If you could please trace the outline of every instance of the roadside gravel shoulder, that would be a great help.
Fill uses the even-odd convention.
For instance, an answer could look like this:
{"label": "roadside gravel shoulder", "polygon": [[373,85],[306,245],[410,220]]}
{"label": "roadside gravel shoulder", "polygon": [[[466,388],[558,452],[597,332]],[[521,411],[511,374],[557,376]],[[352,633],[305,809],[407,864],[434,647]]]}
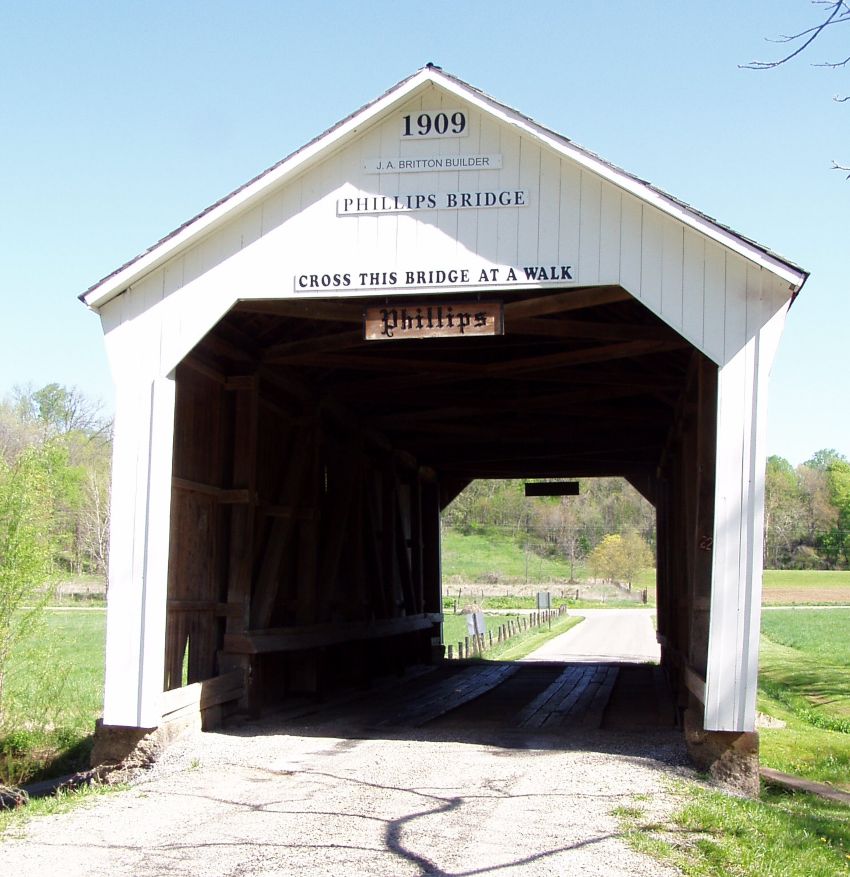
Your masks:
{"label": "roadside gravel shoulder", "polygon": [[60,873],[67,877],[78,875],[210,875],[214,877],[259,877],[263,875],[369,875],[554,874],[665,877],[679,873],[627,848],[612,810],[651,799],[653,811],[674,805],[667,794],[669,778],[690,777],[679,735],[663,733],[638,738],[607,733],[566,740],[516,733],[488,743],[474,737],[433,740],[423,733],[392,737],[346,737],[327,726],[301,727],[297,735],[272,720],[218,733],[191,736],[175,743],[152,769],[137,774],[129,791],[101,799],[67,814],[32,821],[20,839],[8,838],[0,847],[0,864],[9,873]]}

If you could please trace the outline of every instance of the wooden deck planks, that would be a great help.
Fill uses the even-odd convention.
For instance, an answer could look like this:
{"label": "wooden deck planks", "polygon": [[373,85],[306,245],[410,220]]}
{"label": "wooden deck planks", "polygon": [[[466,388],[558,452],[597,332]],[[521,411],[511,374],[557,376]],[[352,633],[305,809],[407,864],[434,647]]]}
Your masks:
{"label": "wooden deck planks", "polygon": [[619,671],[617,667],[601,665],[573,665],[567,667],[556,680],[521,710],[518,716],[518,723],[521,727],[540,728],[570,727],[599,728]]}
{"label": "wooden deck planks", "polygon": [[378,723],[376,727],[388,727],[397,726],[418,727],[467,703],[485,694],[512,676],[519,669],[517,665],[494,663],[484,667],[469,667],[436,684],[424,693],[413,703],[408,705],[398,713]]}

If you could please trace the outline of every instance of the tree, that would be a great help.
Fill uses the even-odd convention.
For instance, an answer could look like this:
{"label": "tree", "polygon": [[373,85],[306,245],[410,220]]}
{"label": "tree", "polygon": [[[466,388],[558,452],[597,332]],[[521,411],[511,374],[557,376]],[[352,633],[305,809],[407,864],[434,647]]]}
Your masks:
{"label": "tree", "polygon": [[[821,17],[817,22],[792,34],[780,36],[772,41],[789,46],[788,52],[776,59],[769,61],[754,61],[742,66],[748,69],[759,70],[773,69],[790,61],[805,52],[814,41],[834,32],[838,25],[850,22],[850,5],[844,0],[812,0],[812,5],[821,8]],[[846,67],[850,61],[850,54],[838,60],[817,63],[813,66],[837,69]],[[833,161],[833,169],[848,171],[850,167]],[[833,99],[839,102],[847,102],[850,96],[837,96]]]}
{"label": "tree", "polygon": [[594,578],[602,578],[603,580],[614,581],[617,577],[621,564],[621,549],[622,537],[618,534],[607,534],[591,552],[588,559]]}
{"label": "tree", "polygon": [[786,567],[790,563],[796,548],[804,535],[804,505],[797,474],[789,462],[782,457],[772,456],[767,459],[765,486],[765,527],[764,560],[765,567],[774,569]]}
{"label": "tree", "polygon": [[93,402],[76,388],[63,386],[57,383],[50,383],[37,390],[27,387],[16,387],[14,393],[19,416],[23,422],[35,424],[40,430],[44,440],[73,433],[82,433],[93,438],[110,430],[111,422],[101,414],[99,403]]}
{"label": "tree", "polygon": [[23,452],[12,466],[0,459],[0,720],[2,720],[4,701],[4,684],[8,660],[14,647],[33,626],[49,596],[45,585],[52,568],[52,547],[50,543],[52,500],[49,478],[49,465],[42,450],[35,448]]}
{"label": "tree", "polygon": [[620,573],[625,581],[631,584],[640,573],[653,565],[653,555],[644,539],[636,531],[630,531],[622,537],[620,548],[622,558],[621,563]]}
{"label": "tree", "polygon": [[814,453],[810,459],[803,464],[808,467],[820,471],[827,472],[834,463],[848,463],[847,458],[837,450],[831,449],[822,449]]}
{"label": "tree", "polygon": [[636,531],[629,531],[623,535],[617,534],[607,534],[590,554],[588,560],[595,577],[611,581],[619,581],[631,583],[642,570],[652,566],[653,562],[652,552],[644,539]]}
{"label": "tree", "polygon": [[111,450],[111,421],[102,415],[98,404],[87,399],[79,390],[51,382],[39,389],[17,387],[11,399],[0,401],[0,457],[11,467],[27,449],[39,449],[47,466],[53,513],[50,525],[53,547],[58,565],[77,574],[86,572],[101,573],[105,571],[106,537],[108,529]]}

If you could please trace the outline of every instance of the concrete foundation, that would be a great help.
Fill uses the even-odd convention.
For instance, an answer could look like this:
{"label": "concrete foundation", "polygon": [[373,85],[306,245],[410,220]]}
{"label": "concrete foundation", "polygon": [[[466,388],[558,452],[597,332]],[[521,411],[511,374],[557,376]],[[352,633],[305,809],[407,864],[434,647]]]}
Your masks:
{"label": "concrete foundation", "polygon": [[690,708],[685,711],[684,722],[685,739],[689,754],[697,767],[707,773],[716,782],[736,792],[757,798],[760,789],[759,776],[759,736],[757,732],[734,732],[708,731],[703,728],[701,712]]}
{"label": "concrete foundation", "polygon": [[200,715],[183,720],[171,722],[156,728],[138,728],[122,726],[105,725],[99,720],[96,726],[94,741],[90,762],[92,767],[104,766],[128,769],[145,767],[153,764],[165,749],[174,741],[185,734],[202,729]]}

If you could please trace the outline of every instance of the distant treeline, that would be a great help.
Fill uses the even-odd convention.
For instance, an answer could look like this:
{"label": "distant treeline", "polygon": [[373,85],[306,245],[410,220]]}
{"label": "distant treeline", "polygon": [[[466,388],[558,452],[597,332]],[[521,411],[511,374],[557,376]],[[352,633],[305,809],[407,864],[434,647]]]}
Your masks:
{"label": "distant treeline", "polygon": [[814,454],[811,459],[794,468],[785,458],[773,456],[768,459],[766,474],[765,509],[765,567],[781,569],[837,569],[850,567],[850,463],[845,456],[832,449],[823,449]]}
{"label": "distant treeline", "polygon": [[[474,481],[444,511],[444,524],[465,535],[474,533],[509,539],[541,556],[560,556],[575,565],[594,559],[594,551],[611,535],[638,537],[654,555],[656,544],[654,508],[623,478],[579,479],[579,496],[544,498],[525,498],[523,480]],[[783,457],[769,457],[766,470],[764,567],[779,569],[833,569],[850,567],[850,462],[835,450],[823,449],[795,469]]]}
{"label": "distant treeline", "polygon": [[[565,557],[571,565],[571,578],[575,567],[593,556],[594,549],[603,544],[606,536],[619,535],[637,539],[647,547],[650,566],[655,547],[655,510],[624,478],[579,479],[579,495],[563,497],[525,497],[523,480],[482,480],[473,482],[445,509],[443,521],[445,525],[467,535],[474,533],[509,539],[539,555]],[[600,570],[606,578],[611,576],[606,570]]]}
{"label": "distant treeline", "polygon": [[108,554],[109,508],[112,422],[101,414],[99,406],[75,389],[53,383],[39,389],[17,387],[10,397],[0,400],[0,591],[6,594],[7,577],[33,565],[35,555],[43,555],[49,569],[59,574],[105,574]]}

